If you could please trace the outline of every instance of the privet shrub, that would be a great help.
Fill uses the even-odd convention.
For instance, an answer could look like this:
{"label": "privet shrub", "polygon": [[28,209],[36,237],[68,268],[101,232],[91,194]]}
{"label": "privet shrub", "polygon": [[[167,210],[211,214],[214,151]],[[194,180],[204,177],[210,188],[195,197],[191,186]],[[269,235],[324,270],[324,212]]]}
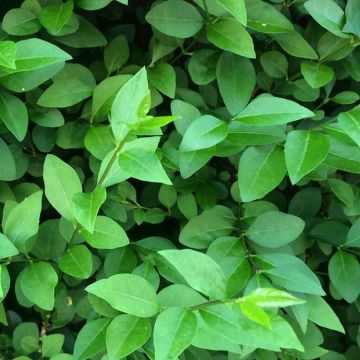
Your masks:
{"label": "privet shrub", "polygon": [[0,198],[2,218],[0,238],[0,359],[105,360],[192,360],[359,359],[360,229],[360,107],[356,107],[360,81],[360,2],[356,0],[197,0],[131,1],[123,0],[9,0],[1,2],[2,19],[0,35]]}

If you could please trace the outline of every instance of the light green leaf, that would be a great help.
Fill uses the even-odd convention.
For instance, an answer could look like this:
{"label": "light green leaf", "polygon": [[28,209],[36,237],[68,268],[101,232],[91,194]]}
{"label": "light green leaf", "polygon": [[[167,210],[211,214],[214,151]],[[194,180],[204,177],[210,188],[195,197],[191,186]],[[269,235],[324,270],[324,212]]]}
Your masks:
{"label": "light green leaf", "polygon": [[147,75],[145,68],[140,69],[134,76],[123,85],[119,91],[111,107],[110,119],[110,123],[116,140],[119,141],[123,140],[130,130],[129,127],[136,124],[139,120],[138,111],[144,99],[149,93]]}
{"label": "light green leaf", "polygon": [[86,323],[84,327],[79,332],[75,342],[74,349],[73,360],[85,360],[93,358],[99,353],[105,350],[105,346],[106,332],[111,319],[105,318],[93,320]]}
{"label": "light green leaf", "polygon": [[258,288],[249,294],[239,299],[235,302],[243,303],[241,302],[252,302],[261,307],[267,308],[276,307],[283,307],[292,306],[305,303],[305,301],[297,298],[291,295],[284,291],[273,288]]}
{"label": "light green leaf", "polygon": [[28,127],[28,114],[27,109],[24,103],[17,97],[6,92],[0,92],[0,118],[5,125],[12,134],[20,141],[24,139],[26,135]]}
{"label": "light green leaf", "polygon": [[248,20],[247,25],[250,28],[259,32],[268,33],[288,33],[294,30],[292,23],[282,14],[278,11],[271,5],[263,1],[259,0],[246,0],[246,7],[248,16]]}
{"label": "light green leaf", "polygon": [[127,174],[132,177],[143,181],[152,182],[157,182],[170,185],[172,184],[171,181],[164,170],[158,157],[158,156],[151,151],[141,148],[135,148],[127,150],[120,153],[118,163],[119,161],[120,169],[122,170]]}
{"label": "light green leaf", "polygon": [[305,227],[305,223],[301,218],[278,211],[269,211],[258,216],[246,231],[245,234],[249,239],[259,245],[269,248],[275,248],[283,246],[293,241],[301,234]]}
{"label": "light green leaf", "polygon": [[16,176],[16,167],[15,160],[13,154],[7,144],[0,138],[0,151],[2,159],[0,163],[0,180],[5,181],[10,181],[15,180]]}
{"label": "light green leaf", "polygon": [[82,187],[78,176],[73,168],[54,155],[48,154],[45,160],[44,167],[44,174],[43,174],[45,186],[45,195],[50,203],[62,216],[68,220],[75,220],[74,212],[73,211],[72,198],[74,194],[82,192]]}
{"label": "light green leaf", "polygon": [[313,112],[291,100],[270,96],[260,96],[250,102],[248,106],[236,116],[236,120],[246,124],[251,124],[259,126],[265,126],[283,124],[302,119],[314,116]]}
{"label": "light green leaf", "polygon": [[303,130],[298,130],[288,133],[284,149],[285,151],[285,156],[286,164],[291,182],[295,184],[306,175],[318,167],[326,158],[330,148],[330,144],[328,138],[324,135],[318,132]]}
{"label": "light green leaf", "polygon": [[355,302],[360,293],[360,288],[354,285],[360,283],[360,265],[355,255],[346,252],[340,249],[332,256],[329,262],[328,266],[328,270],[331,283],[335,288],[340,295],[342,297],[349,303]]}
{"label": "light green leaf", "polygon": [[58,282],[58,277],[56,272],[50,264],[45,262],[30,263],[21,273],[20,286],[25,297],[31,302],[43,309],[49,311],[53,310],[54,306],[54,294],[55,288]]}
{"label": "light green leaf", "polygon": [[94,229],[96,217],[101,206],[105,202],[106,198],[106,192],[105,188],[100,187],[89,193],[79,193],[75,194],[72,198],[73,208],[75,218],[88,232],[93,233]]}
{"label": "light green leaf", "polygon": [[104,51],[104,62],[109,74],[119,69],[126,63],[129,58],[129,48],[127,38],[123,35],[119,35],[110,41],[110,42],[107,46]]}
{"label": "light green leaf", "polygon": [[8,238],[4,235],[0,233],[0,259],[3,259],[17,255],[19,252],[18,250]]}
{"label": "light green leaf", "polygon": [[196,7],[183,0],[168,0],[161,3],[155,4],[145,17],[146,21],[159,31],[167,35],[179,38],[186,38],[191,37],[201,30],[203,23],[203,18],[196,8]]}
{"label": "light green leaf", "polygon": [[182,250],[163,250],[158,252],[158,254],[165,258],[181,275],[191,287],[214,299],[221,299],[225,297],[226,288],[224,275],[219,265],[208,256],[202,253],[188,249]]}
{"label": "light green leaf", "polygon": [[101,216],[97,216],[95,222],[94,229],[95,230],[91,233],[87,231],[82,231],[82,235],[88,244],[94,248],[103,249],[113,249],[125,246],[129,243],[129,240],[126,233],[123,229],[119,224],[109,217]]}
{"label": "light green leaf", "polygon": [[350,184],[342,180],[334,178],[330,178],[329,180],[328,178],[328,183],[331,190],[340,201],[344,203],[347,207],[352,207],[354,202],[354,193],[352,188]]}
{"label": "light green leaf", "polygon": [[192,217],[190,220],[182,229],[179,236],[179,242],[186,246],[197,249],[203,249],[208,247],[218,237],[230,235],[234,228],[235,217],[230,209],[220,205],[216,205],[212,209],[206,210],[200,215]]}
{"label": "light green leaf", "polygon": [[341,127],[345,132],[354,142],[360,146],[360,106],[358,106],[354,108],[347,112],[341,113],[338,117],[338,121]]}
{"label": "light green leaf", "polygon": [[309,0],[305,2],[304,6],[309,13],[314,19],[317,22],[326,29],[337,36],[342,37],[346,37],[348,36],[341,31],[345,23],[345,16],[344,12],[341,8],[335,1],[329,0]]}
{"label": "light green leaf", "polygon": [[267,147],[249,147],[243,152],[239,162],[238,171],[238,183],[241,197],[244,202],[247,202],[262,198],[281,183],[286,173],[286,168],[284,155],[282,150],[279,146]]}
{"label": "light green leaf", "polygon": [[301,63],[301,72],[303,76],[309,85],[313,88],[318,88],[324,86],[332,80],[334,76],[334,72],[332,68],[328,66],[314,62],[307,61]]}
{"label": "light green leaf", "polygon": [[5,223],[3,223],[4,234],[21,252],[28,253],[29,249],[27,245],[27,240],[36,235],[39,229],[39,222],[42,205],[42,191],[38,191],[25,198],[21,203],[15,205],[7,215]]}
{"label": "light green leaf", "polygon": [[210,148],[214,146],[225,139],[228,133],[227,126],[226,122],[222,121],[213,116],[209,115],[204,115],[194,120],[187,129],[184,135],[181,143],[179,147],[180,151],[192,151]]}
{"label": "light green leaf", "polygon": [[16,67],[15,63],[16,53],[16,43],[12,41],[0,41],[0,66],[11,69],[15,69]]}
{"label": "light green leaf", "polygon": [[160,313],[156,320],[154,327],[154,339],[155,355],[157,360],[176,360],[181,353],[190,345],[197,329],[197,321],[196,317],[192,311],[184,308],[176,307],[169,307]]}
{"label": "light green leaf", "polygon": [[92,260],[92,254],[86,246],[82,245],[76,245],[69,248],[61,257],[59,263],[59,267],[61,271],[71,276],[82,279],[87,279],[91,274],[93,265]]}
{"label": "light green leaf", "polygon": [[356,102],[360,99],[360,95],[356,92],[352,91],[343,91],[338,93],[330,100],[338,104],[345,105],[352,104]]}
{"label": "light green leaf", "polygon": [[238,114],[248,103],[251,97],[256,84],[256,76],[254,68],[250,60],[234,54],[224,52],[221,56],[218,62],[216,71],[217,81],[219,86],[219,90],[228,111],[233,115]]}
{"label": "light green leaf", "polygon": [[107,301],[114,309],[133,315],[140,317],[151,317],[157,314],[159,310],[159,305],[154,288],[144,279],[136,275],[128,274],[117,274],[105,279],[99,280],[88,286],[85,290]]}
{"label": "light green leaf", "polygon": [[246,26],[247,24],[247,10],[245,6],[245,1],[243,0],[216,0],[216,2],[220,4],[223,8],[237,19],[242,25]]}
{"label": "light green leaf", "polygon": [[20,36],[24,36],[33,34],[37,32],[41,29],[41,25],[36,15],[32,12],[28,10],[21,8],[13,8],[6,13],[2,20],[2,29],[6,32],[11,35]]}
{"label": "light green leaf", "polygon": [[151,333],[151,325],[149,320],[144,318],[140,318],[130,315],[125,314],[115,317],[111,322],[106,333],[106,347],[108,352],[109,360],[114,360],[121,359],[132,353],[146,343]]}
{"label": "light green leaf", "polygon": [[263,270],[270,279],[276,284],[283,287],[288,290],[323,296],[325,294],[322,288],[319,280],[316,276],[304,262],[298,258],[292,255],[280,253],[272,253],[270,254],[261,254],[261,259],[263,259],[269,263],[274,265],[276,267]]}
{"label": "light green leaf", "polygon": [[214,45],[219,48],[236,54],[242,56],[250,58],[255,58],[256,54],[255,54],[253,42],[251,37],[244,27],[237,20],[233,19],[223,19],[225,20],[220,20],[208,26],[207,31],[207,37],[210,42]]}
{"label": "light green leaf", "polygon": [[316,52],[304,38],[301,34],[296,31],[280,34],[273,34],[271,35],[274,39],[280,46],[281,48],[289,54],[295,57],[310,59],[318,59],[318,56]]}
{"label": "light green leaf", "polygon": [[358,37],[360,37],[360,21],[359,14],[357,10],[359,8],[360,4],[359,0],[348,0],[345,7],[346,22],[342,30],[343,32],[347,33],[349,32],[354,34]]}
{"label": "light green leaf", "polygon": [[179,162],[180,172],[181,176],[185,179],[189,178],[193,174],[207,163],[214,156],[216,152],[216,148],[208,148],[210,149],[205,149],[189,152],[179,152]]}
{"label": "light green leaf", "polygon": [[239,306],[243,314],[250,320],[265,327],[266,328],[270,329],[272,328],[270,318],[268,314],[260,307],[255,303],[253,302],[240,302]]}
{"label": "light green leaf", "polygon": [[176,74],[174,68],[170,64],[164,63],[157,63],[155,66],[148,68],[147,72],[150,84],[154,86],[158,90],[165,95],[171,98],[175,98],[176,82]]}
{"label": "light green leaf", "polygon": [[69,0],[64,3],[58,4],[51,4],[44,7],[41,12],[39,18],[41,25],[46,28],[49,33],[53,35],[57,35],[63,28],[69,20],[71,16],[73,11],[74,5],[72,0]]}

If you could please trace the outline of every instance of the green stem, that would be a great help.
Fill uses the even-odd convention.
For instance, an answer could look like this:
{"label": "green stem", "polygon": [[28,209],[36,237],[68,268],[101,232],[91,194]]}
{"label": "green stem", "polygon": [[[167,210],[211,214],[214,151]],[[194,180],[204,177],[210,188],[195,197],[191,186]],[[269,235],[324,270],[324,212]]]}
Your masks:
{"label": "green stem", "polygon": [[232,299],[228,300],[216,300],[210,301],[203,303],[190,307],[191,310],[197,310],[208,307],[216,305],[229,303],[235,301]]}

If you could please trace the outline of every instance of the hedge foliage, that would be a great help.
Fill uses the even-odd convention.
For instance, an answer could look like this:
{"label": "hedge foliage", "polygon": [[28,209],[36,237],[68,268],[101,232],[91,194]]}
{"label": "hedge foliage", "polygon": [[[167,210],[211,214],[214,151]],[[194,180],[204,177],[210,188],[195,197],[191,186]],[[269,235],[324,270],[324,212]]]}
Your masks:
{"label": "hedge foliage", "polygon": [[213,360],[290,360],[294,359],[359,360],[360,284],[360,111],[359,102],[360,80],[360,0],[162,0],[156,1],[128,0],[3,0],[0,4],[0,210],[0,359],[105,360]]}

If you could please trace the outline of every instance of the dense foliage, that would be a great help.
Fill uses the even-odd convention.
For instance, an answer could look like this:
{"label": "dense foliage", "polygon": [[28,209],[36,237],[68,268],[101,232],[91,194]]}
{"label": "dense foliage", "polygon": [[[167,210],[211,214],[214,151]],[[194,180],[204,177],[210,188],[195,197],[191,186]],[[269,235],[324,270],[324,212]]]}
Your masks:
{"label": "dense foliage", "polygon": [[0,252],[0,359],[105,360],[213,360],[289,360],[293,359],[352,360],[360,359],[360,263],[360,107],[356,106],[360,84],[360,0],[164,0],[154,1],[128,0],[6,0],[0,2],[0,209],[1,215]]}

